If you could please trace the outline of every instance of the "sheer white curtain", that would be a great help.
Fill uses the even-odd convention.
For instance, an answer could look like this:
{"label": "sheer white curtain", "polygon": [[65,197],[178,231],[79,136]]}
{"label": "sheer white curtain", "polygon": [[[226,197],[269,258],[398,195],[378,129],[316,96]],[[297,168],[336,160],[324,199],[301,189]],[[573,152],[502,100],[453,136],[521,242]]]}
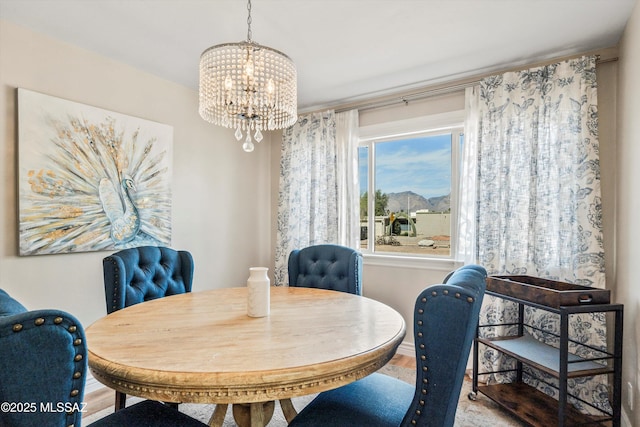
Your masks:
{"label": "sheer white curtain", "polygon": [[338,197],[338,236],[337,243],[346,247],[356,248],[359,241],[359,235],[360,221],[358,160],[359,116],[357,109],[336,114],[337,173]]}
{"label": "sheer white curtain", "polygon": [[275,268],[275,285],[288,285],[287,265],[289,253],[293,250],[316,244],[333,243],[356,248],[359,226],[357,188],[357,136],[358,120],[357,111],[336,114],[332,111],[304,115],[291,127],[285,130],[282,141],[277,226]]}
{"label": "sheer white curtain", "polygon": [[[485,266],[490,274],[528,275],[601,288],[605,286],[597,125],[597,99],[595,57],[584,57],[546,66],[487,78],[475,87],[467,89],[467,114],[462,172],[461,209],[459,229],[459,258],[466,262],[476,262]],[[580,342],[604,348],[606,339],[602,316],[574,316],[570,322],[570,335]],[[488,298],[482,309],[480,324],[502,323],[517,319],[514,304],[504,304],[498,299]],[[607,393],[598,393],[595,384],[571,380],[570,388],[581,398],[597,407],[608,408]],[[546,312],[527,309],[525,315],[527,322],[545,331],[558,332],[560,318]],[[489,371],[503,363],[495,352],[486,351],[481,359],[481,365]],[[529,378],[531,384],[545,389],[548,393],[554,391],[537,379]],[[532,331],[538,338],[557,343],[555,337]],[[487,336],[501,335],[505,331],[485,330]],[[571,350],[581,355],[588,353],[588,349],[582,347]],[[494,376],[488,381],[505,381],[499,376]]]}

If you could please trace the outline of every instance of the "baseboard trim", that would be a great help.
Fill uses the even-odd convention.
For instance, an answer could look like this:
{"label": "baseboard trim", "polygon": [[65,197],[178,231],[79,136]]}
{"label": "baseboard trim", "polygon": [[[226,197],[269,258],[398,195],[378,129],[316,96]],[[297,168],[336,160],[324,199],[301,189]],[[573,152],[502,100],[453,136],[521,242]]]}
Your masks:
{"label": "baseboard trim", "polygon": [[398,348],[397,351],[398,354],[406,356],[415,357],[415,350],[414,343],[410,342],[403,341]]}

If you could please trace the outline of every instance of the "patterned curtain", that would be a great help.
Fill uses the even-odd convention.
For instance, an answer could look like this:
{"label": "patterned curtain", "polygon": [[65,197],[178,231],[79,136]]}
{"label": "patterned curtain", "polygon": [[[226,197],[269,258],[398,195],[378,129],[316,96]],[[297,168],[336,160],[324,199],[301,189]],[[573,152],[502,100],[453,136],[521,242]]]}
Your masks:
{"label": "patterned curtain", "polygon": [[355,248],[359,240],[358,160],[357,155],[359,122],[357,109],[337,114],[332,111],[301,116],[293,126],[285,130],[282,141],[277,226],[275,270],[275,285],[288,285],[287,265],[289,253],[293,250],[316,244],[332,243]]}
{"label": "patterned curtain", "polygon": [[[477,86],[467,89],[467,115],[463,155],[459,255],[465,263],[476,262],[485,266],[490,274],[527,275],[600,288],[605,288],[597,124],[597,101],[595,57],[583,57],[542,67],[485,78]],[[606,347],[604,315],[571,316],[569,333],[572,339],[600,348]],[[481,314],[480,324],[505,323],[518,319],[516,305],[496,298],[487,298]],[[609,409],[607,392],[599,390],[595,381],[581,378],[569,381],[569,391],[597,407]],[[559,332],[559,316],[527,307],[524,320],[544,331]],[[557,392],[550,385],[558,382],[536,371],[524,380],[553,396]],[[494,371],[506,363],[498,353],[488,350],[483,352],[480,360],[483,371]],[[557,347],[559,340],[550,335],[532,330],[531,334]],[[492,328],[483,330],[487,337],[505,335],[505,329]],[[489,382],[507,382],[513,380],[503,374],[484,378]],[[569,351],[586,356],[592,350],[579,346]],[[574,406],[587,410],[581,402],[573,400]]]}
{"label": "patterned curtain", "polygon": [[300,117],[294,125],[284,131],[282,142],[276,243],[275,278],[276,285],[288,285],[287,265],[289,253],[293,250],[316,244],[337,242],[337,217],[338,213],[337,200],[336,167],[336,129],[335,112],[331,111],[312,114]]}

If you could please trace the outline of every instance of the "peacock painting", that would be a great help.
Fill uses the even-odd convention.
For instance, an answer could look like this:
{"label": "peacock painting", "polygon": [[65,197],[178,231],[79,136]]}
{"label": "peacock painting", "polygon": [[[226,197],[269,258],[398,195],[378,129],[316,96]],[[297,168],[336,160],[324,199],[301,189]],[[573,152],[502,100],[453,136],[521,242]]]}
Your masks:
{"label": "peacock painting", "polygon": [[18,89],[19,126],[19,246],[21,255],[31,255],[109,250],[145,245],[169,245],[171,240],[171,182],[172,128],[166,125],[100,109],[23,89]]}

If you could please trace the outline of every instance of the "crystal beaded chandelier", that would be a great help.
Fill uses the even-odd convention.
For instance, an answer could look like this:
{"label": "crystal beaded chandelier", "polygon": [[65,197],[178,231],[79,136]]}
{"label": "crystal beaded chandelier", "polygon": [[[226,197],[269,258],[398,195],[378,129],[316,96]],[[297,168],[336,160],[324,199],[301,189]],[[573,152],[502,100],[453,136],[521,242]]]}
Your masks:
{"label": "crystal beaded chandelier", "polygon": [[257,143],[263,139],[262,131],[286,128],[294,124],[297,119],[297,73],[295,65],[288,56],[277,50],[255,43],[251,38],[251,0],[248,0],[247,40],[243,42],[219,44],[206,49],[200,57],[199,102],[199,113],[203,119],[213,124],[236,129],[235,136],[239,141],[246,137],[242,147],[247,153],[255,150],[251,134]]}

